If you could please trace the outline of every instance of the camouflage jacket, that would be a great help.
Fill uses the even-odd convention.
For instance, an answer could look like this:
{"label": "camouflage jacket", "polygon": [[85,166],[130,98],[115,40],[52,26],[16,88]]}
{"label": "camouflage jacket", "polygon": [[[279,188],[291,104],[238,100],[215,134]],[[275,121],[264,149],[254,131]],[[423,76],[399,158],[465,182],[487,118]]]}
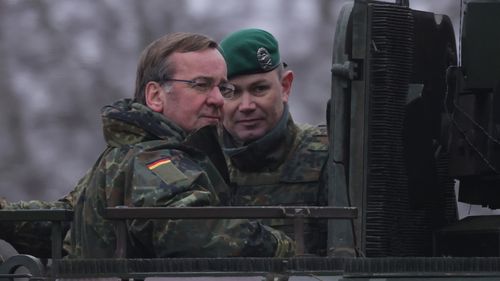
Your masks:
{"label": "camouflage jacket", "polygon": [[[254,206],[281,205],[297,206],[314,205],[327,205],[326,182],[322,180],[324,176],[323,167],[328,156],[328,138],[325,126],[296,125],[286,110],[283,117],[272,131],[262,138],[243,147],[236,147],[226,131],[223,137],[223,149],[227,156],[232,188],[231,202],[235,205]],[[305,247],[308,254],[326,255],[326,220],[309,220],[305,227]],[[293,238],[293,221],[273,219],[263,223],[283,231]]]}
{"label": "camouflage jacket", "polygon": [[[103,109],[104,134],[108,147],[101,155],[93,167],[79,183],[78,189],[82,190],[74,209],[75,217],[71,231],[71,241],[70,256],[76,257],[108,258],[114,255],[116,239],[112,223],[103,218],[103,211],[105,207],[122,206],[150,207],[161,206],[177,207],[192,206],[221,206],[229,204],[228,197],[229,189],[205,154],[195,148],[183,144],[186,136],[184,132],[160,114],[153,112],[144,106],[127,100],[122,100]],[[292,240],[282,233],[256,221],[242,220],[167,220],[135,219],[127,221],[128,233],[128,257],[152,258],[157,257],[202,257],[259,256],[286,256],[293,255],[294,247]]]}
{"label": "camouflage jacket", "polygon": [[[0,222],[0,238],[5,240],[10,243],[20,253],[33,255],[42,258],[47,258],[51,257],[51,222],[39,221],[41,222]],[[7,210],[36,209],[63,209],[72,210],[78,196],[79,190],[75,189],[67,195],[59,200],[55,201],[44,201],[34,200],[30,201],[8,202],[4,199],[0,199],[0,209]],[[65,233],[69,228],[70,222],[63,222],[62,227]]]}

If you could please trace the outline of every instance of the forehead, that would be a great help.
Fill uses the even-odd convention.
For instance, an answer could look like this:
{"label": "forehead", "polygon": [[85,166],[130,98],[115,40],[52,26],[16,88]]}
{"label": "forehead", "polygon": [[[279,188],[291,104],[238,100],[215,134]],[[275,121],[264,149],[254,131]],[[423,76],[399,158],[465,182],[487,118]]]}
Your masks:
{"label": "forehead", "polygon": [[272,83],[273,82],[279,82],[279,79],[276,68],[275,70],[263,73],[250,74],[242,75],[232,78],[229,82],[238,86],[244,86],[259,83],[268,82]]}
{"label": "forehead", "polygon": [[179,53],[181,52],[176,52],[171,55],[170,60],[174,65],[176,75],[190,75],[190,78],[199,77],[226,78],[227,72],[226,65],[223,57],[217,49],[212,49],[206,49],[206,50],[191,52]]}

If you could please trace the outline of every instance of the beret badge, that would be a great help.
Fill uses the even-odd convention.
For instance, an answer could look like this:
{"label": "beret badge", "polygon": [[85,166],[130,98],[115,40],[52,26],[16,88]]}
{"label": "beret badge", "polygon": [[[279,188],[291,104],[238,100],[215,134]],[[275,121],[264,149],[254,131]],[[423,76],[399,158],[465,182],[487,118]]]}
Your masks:
{"label": "beret badge", "polygon": [[272,68],[273,68],[272,58],[269,52],[266,48],[262,47],[259,47],[257,51],[257,59],[259,63],[261,68],[264,70],[269,70]]}

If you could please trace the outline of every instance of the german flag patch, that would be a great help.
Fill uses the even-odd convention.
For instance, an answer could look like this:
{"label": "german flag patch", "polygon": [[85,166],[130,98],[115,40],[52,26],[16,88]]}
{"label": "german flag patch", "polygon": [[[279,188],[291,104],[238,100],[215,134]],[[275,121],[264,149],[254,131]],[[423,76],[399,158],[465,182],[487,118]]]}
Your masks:
{"label": "german flag patch", "polygon": [[164,165],[172,162],[171,161],[169,158],[165,158],[153,162],[147,165],[148,169],[152,170],[159,167],[159,166]]}
{"label": "german flag patch", "polygon": [[162,158],[150,163],[145,166],[159,177],[167,184],[172,184],[177,182],[183,180],[187,179],[187,176],[178,169],[172,162],[170,158]]}

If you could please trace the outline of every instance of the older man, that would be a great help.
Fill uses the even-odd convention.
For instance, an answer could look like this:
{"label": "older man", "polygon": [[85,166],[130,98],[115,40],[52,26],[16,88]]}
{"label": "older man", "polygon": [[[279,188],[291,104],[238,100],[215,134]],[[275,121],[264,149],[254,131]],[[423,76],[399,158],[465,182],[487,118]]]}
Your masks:
{"label": "older man", "polygon": [[[221,206],[230,204],[228,198],[229,190],[216,168],[204,153],[185,142],[201,128],[217,124],[221,121],[223,101],[232,97],[234,93],[234,86],[228,83],[226,65],[216,42],[202,35],[186,33],[173,33],[154,41],[142,53],[137,71],[135,99],[124,99],[104,108],[102,114],[104,134],[107,146],[94,165],[80,181],[66,206],[75,210],[75,218],[71,230],[71,244],[67,249],[71,257],[105,258],[112,257],[115,251],[116,237],[112,223],[103,217],[103,208],[117,206],[173,207],[196,206]],[[293,254],[295,244],[286,235],[256,221],[242,220],[138,220],[128,220],[128,257],[218,257],[241,256],[288,256]]]}

